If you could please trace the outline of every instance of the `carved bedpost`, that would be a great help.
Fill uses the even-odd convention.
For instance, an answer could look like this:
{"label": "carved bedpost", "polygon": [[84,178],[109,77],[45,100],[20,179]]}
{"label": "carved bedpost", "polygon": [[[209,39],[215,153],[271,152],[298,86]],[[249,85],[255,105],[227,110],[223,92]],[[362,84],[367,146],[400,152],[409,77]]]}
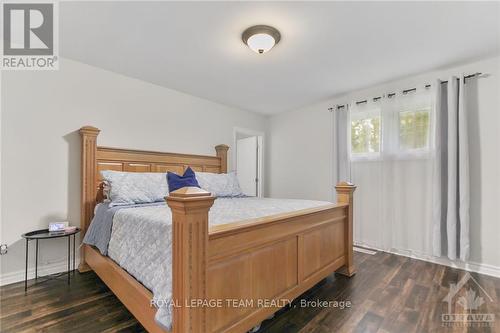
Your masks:
{"label": "carved bedpost", "polygon": [[[82,147],[81,145],[82,157],[82,167],[81,202],[81,215],[80,228],[82,229],[81,234],[82,240],[92,219],[94,212],[96,193],[97,192],[95,174],[96,176],[96,163],[97,137],[100,131],[99,129],[89,126],[85,126],[79,130],[81,137]],[[80,252],[80,263],[78,269],[81,272],[90,270],[90,267],[86,264],[85,257],[85,252],[83,247]]]}
{"label": "carved bedpost", "polygon": [[229,146],[228,146],[224,144],[220,144],[222,145],[217,145],[215,148],[217,157],[221,158],[221,173],[227,173],[227,158]]}
{"label": "carved bedpost", "polygon": [[210,193],[195,187],[186,187],[170,193],[165,199],[172,211],[173,231],[173,246],[172,250],[173,266],[172,276],[173,286],[173,299],[176,305],[173,309],[173,333],[203,333],[207,331],[206,308],[201,306],[195,307],[184,306],[195,300],[205,300],[207,296],[206,286],[207,280],[208,215],[209,210],[213,204],[214,200]]}
{"label": "carved bedpost", "polygon": [[355,275],[355,269],[353,261],[353,194],[357,186],[347,182],[340,182],[335,186],[337,194],[337,199],[338,203],[346,203],[349,205],[347,209],[347,225],[345,229],[346,262],[344,268],[339,272],[349,277]]}

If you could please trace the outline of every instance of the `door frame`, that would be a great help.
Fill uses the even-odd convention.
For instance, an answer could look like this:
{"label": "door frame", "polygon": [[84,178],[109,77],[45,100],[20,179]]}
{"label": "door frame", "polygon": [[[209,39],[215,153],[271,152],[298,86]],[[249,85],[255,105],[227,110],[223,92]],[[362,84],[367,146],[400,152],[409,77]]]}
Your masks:
{"label": "door frame", "polygon": [[257,170],[258,176],[258,190],[257,197],[263,197],[264,185],[265,180],[264,173],[265,144],[265,133],[261,131],[254,130],[240,127],[233,127],[233,142],[234,152],[232,155],[232,165],[233,171],[237,171],[237,138],[238,134],[241,134],[249,136],[256,136],[258,139],[258,166]]}

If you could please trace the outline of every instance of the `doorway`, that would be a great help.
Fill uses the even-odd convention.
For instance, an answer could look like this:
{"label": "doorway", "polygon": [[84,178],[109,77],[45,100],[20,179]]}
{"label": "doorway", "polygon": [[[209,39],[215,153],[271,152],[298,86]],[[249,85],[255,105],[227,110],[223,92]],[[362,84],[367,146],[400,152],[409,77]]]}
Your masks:
{"label": "doorway", "polygon": [[245,195],[257,197],[262,197],[263,193],[263,145],[264,133],[247,129],[235,128],[234,130],[235,152],[233,160],[234,169],[236,172],[241,189]]}

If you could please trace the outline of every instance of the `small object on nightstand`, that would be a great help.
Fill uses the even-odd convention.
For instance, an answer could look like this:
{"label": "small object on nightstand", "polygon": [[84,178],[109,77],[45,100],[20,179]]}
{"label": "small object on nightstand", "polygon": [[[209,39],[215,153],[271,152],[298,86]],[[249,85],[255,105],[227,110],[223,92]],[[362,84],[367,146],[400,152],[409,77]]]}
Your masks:
{"label": "small object on nightstand", "polygon": [[64,228],[64,232],[69,233],[67,232],[72,232],[76,231],[77,227],[75,226],[69,226]]}
{"label": "small object on nightstand", "polygon": [[48,227],[49,232],[54,233],[59,233],[64,232],[65,228],[69,227],[69,223],[64,221],[60,222],[55,222],[49,223],[49,229]]}
{"label": "small object on nightstand", "polygon": [[[56,230],[58,229],[54,227],[52,232],[50,229],[46,229],[38,230],[34,231],[23,234],[22,237],[26,239],[26,248],[25,252],[26,256],[25,277],[25,292],[27,291],[28,269],[28,264],[29,242],[35,240],[36,244],[35,253],[35,280],[39,279],[38,274],[38,244],[39,240],[44,239],[50,239],[64,237],[68,237],[68,248],[67,252],[68,256],[67,266],[67,270],[66,274],[68,275],[67,283],[70,284],[70,264],[71,252],[70,248],[71,240],[71,236],[73,236],[73,274],[75,271],[75,257],[76,249],[75,242],[76,234],[80,232],[80,228],[74,227],[69,227],[65,221],[66,225],[60,230]],[[69,230],[67,232],[64,227],[68,227]],[[49,276],[44,276],[50,280],[50,274]]]}

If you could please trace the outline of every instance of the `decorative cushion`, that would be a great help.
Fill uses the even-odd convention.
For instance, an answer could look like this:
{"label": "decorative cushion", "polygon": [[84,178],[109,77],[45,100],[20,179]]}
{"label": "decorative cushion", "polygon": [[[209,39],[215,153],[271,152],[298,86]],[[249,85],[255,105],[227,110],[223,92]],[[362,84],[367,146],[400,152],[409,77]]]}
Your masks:
{"label": "decorative cushion", "polygon": [[182,176],[180,176],[172,172],[167,172],[168,187],[170,192],[172,192],[178,189],[185,187],[200,187],[195,175],[194,171],[189,167],[188,167]]}
{"label": "decorative cushion", "polygon": [[196,172],[196,177],[201,188],[209,192],[214,196],[219,197],[238,197],[245,196],[241,189],[235,172],[231,172],[226,174],[219,174],[203,172]]}
{"label": "decorative cushion", "polygon": [[163,201],[165,196],[168,195],[168,185],[166,180],[165,173],[148,173],[126,172],[113,171],[109,170],[103,170],[101,174],[108,187],[108,199],[111,199],[110,207]]}

